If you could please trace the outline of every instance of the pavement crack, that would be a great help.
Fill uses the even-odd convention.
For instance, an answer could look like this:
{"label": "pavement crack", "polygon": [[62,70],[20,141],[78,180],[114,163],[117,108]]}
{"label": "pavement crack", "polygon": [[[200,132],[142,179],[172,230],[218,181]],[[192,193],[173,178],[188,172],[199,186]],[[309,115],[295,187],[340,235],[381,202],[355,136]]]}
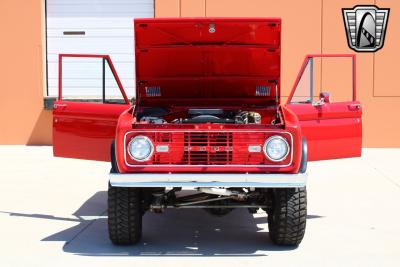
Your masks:
{"label": "pavement crack", "polygon": [[[97,220],[100,218],[98,218],[96,219],[90,220],[88,224],[85,226],[69,240],[65,242],[64,246],[63,244],[63,249],[64,249],[73,241],[88,228]],[[107,212],[107,210],[105,210],[100,214],[98,215],[100,216],[104,216]]]}
{"label": "pavement crack", "polygon": [[374,170],[380,174],[385,178],[399,189],[400,189],[400,184],[399,184],[394,180],[388,176],[383,172],[374,166],[370,161],[366,160],[367,163],[368,161],[368,163]]}

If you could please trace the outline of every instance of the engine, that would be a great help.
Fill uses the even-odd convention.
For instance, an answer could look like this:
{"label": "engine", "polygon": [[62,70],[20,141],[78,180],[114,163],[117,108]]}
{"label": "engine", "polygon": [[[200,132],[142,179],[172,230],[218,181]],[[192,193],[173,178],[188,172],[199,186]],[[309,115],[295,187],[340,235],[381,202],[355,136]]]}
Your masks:
{"label": "engine", "polygon": [[[241,124],[261,124],[261,116],[258,112],[250,111],[237,111],[218,109],[189,109],[186,116],[172,119],[169,123],[182,124],[197,124],[206,123]],[[163,124],[168,122],[164,117],[143,115],[140,119],[140,122],[144,123],[157,124]]]}

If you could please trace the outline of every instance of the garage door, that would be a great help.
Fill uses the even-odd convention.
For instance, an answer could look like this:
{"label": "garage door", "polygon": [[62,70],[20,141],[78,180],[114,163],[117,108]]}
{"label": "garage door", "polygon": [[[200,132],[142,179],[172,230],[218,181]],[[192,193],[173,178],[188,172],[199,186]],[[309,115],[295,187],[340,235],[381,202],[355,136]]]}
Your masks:
{"label": "garage door", "polygon": [[[48,79],[48,96],[57,96],[58,88],[58,54],[62,53],[97,54],[109,54],[112,59],[126,92],[129,97],[133,97],[135,85],[133,18],[154,17],[154,0],[74,0],[46,0],[47,43]],[[101,60],[73,58],[63,63],[63,95],[78,98],[95,98],[99,95],[103,77]],[[115,86],[114,78],[110,74],[106,79],[107,86]]]}

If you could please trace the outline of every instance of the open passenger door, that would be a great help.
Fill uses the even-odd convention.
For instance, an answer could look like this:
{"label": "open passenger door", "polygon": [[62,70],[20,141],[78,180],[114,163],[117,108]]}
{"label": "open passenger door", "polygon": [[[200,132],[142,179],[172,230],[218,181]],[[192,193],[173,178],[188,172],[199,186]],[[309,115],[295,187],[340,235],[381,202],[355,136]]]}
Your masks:
{"label": "open passenger door", "polygon": [[[110,148],[112,141],[115,137],[116,127],[120,114],[131,106],[117,73],[109,56],[105,55],[83,55],[61,54],[59,57],[59,92],[58,99],[54,102],[53,117],[53,156],[104,161],[110,161]],[[73,75],[88,75],[92,77],[86,77],[81,80],[88,84],[79,84],[78,88],[75,88],[73,79],[69,76],[65,81],[66,87],[80,96],[90,93],[90,96],[86,96],[84,100],[76,100],[73,95],[63,92],[63,59],[72,59],[74,58],[80,61],[70,65]],[[98,79],[98,74],[90,68],[96,65],[100,73],[102,73],[102,79]],[[97,95],[93,95],[93,82],[94,80],[99,91]],[[90,63],[84,61],[85,59],[89,59]],[[110,77],[106,78],[108,72]]]}
{"label": "open passenger door", "polygon": [[[355,67],[356,67],[355,55],[340,54],[338,55],[307,55],[287,102],[286,107],[292,111],[297,115],[303,135],[306,139],[308,144],[308,160],[311,161],[353,157],[357,157],[361,156],[362,133],[361,104],[356,99]],[[339,90],[331,96],[328,90]],[[333,66],[327,64],[329,60],[334,61]],[[346,70],[346,64],[341,65],[345,59],[348,67]]]}

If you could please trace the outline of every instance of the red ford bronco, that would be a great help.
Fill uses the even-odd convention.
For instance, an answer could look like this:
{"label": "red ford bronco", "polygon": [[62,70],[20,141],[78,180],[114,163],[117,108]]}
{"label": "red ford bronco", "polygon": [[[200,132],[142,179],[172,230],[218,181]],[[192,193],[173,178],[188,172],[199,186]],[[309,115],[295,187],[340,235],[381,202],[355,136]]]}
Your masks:
{"label": "red ford bronco", "polygon": [[[108,217],[109,237],[114,244],[134,244],[140,240],[142,233],[142,216],[148,211],[160,213],[169,208],[202,208],[214,215],[224,215],[236,208],[245,208],[253,213],[261,208],[267,212],[270,240],[279,245],[299,245],[305,233],[307,209],[306,172],[308,161],[361,156],[361,104],[356,101],[355,80],[355,56],[346,54],[330,55],[307,55],[290,95],[281,104],[281,20],[276,18],[244,18],[240,19],[198,18],[192,19],[138,19],[134,21],[135,37],[136,93],[134,104],[129,101],[109,55],[59,54],[59,96],[54,104],[53,139],[54,156],[105,161],[111,161],[108,195]],[[63,97],[62,74],[63,59],[74,57],[100,59],[111,70],[120,91],[121,99],[109,98],[103,74],[102,100],[98,103],[72,101]],[[333,58],[348,58],[351,62],[351,100],[332,102],[329,93],[322,92],[314,81],[314,68],[317,61]]]}

